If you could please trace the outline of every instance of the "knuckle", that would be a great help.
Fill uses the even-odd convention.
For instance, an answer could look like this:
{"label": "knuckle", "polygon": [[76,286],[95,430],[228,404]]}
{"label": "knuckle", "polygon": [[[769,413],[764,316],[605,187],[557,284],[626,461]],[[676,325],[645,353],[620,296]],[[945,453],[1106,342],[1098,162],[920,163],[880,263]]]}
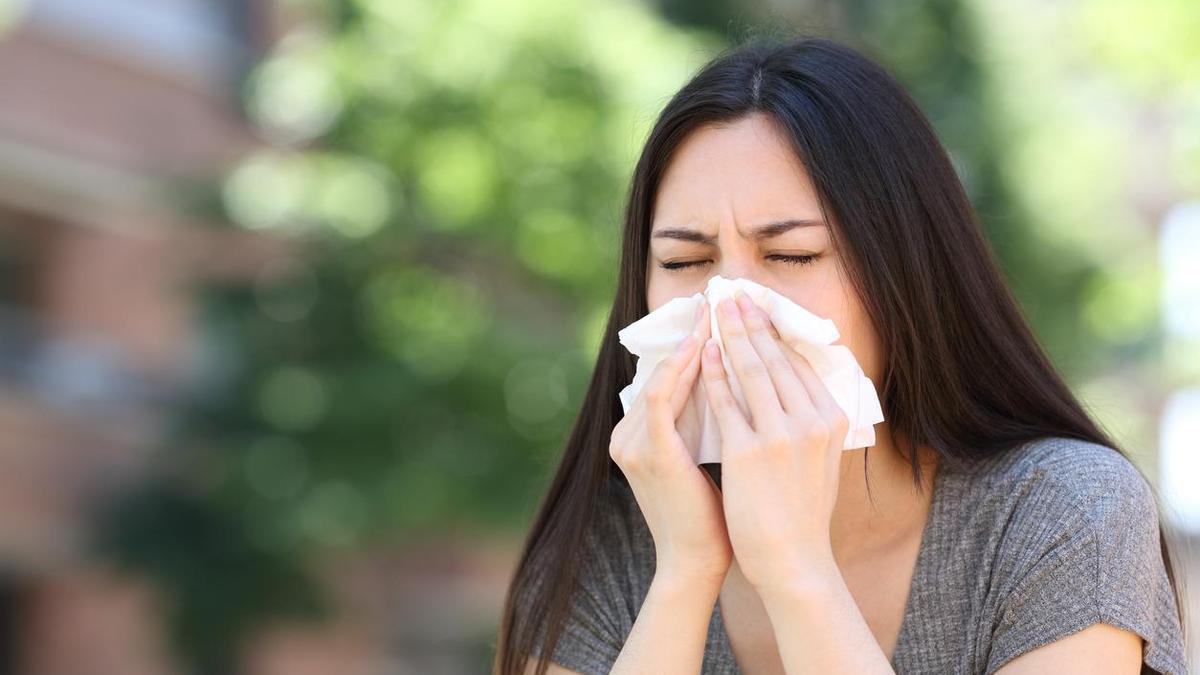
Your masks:
{"label": "knuckle", "polygon": [[767,365],[761,360],[755,359],[744,365],[742,369],[742,376],[752,379],[764,379],[769,377],[769,371]]}
{"label": "knuckle", "polygon": [[619,464],[623,471],[630,473],[640,473],[643,469],[643,464],[642,453],[627,452],[622,455],[622,462]]}
{"label": "knuckle", "polygon": [[670,355],[659,362],[655,367],[646,385],[647,388],[652,388],[659,383],[670,376],[673,366],[672,360],[675,355]]}
{"label": "knuckle", "polygon": [[804,435],[809,441],[815,443],[822,443],[828,440],[830,436],[830,430],[827,424],[820,420],[816,420],[805,428]]}
{"label": "knuckle", "polygon": [[790,437],[784,434],[772,434],[762,440],[762,448],[765,452],[773,454],[781,454],[790,450],[793,441]]}
{"label": "knuckle", "polygon": [[660,365],[664,371],[673,371],[680,370],[686,364],[688,357],[687,352],[683,352],[676,350],[663,360]]}
{"label": "knuckle", "polygon": [[766,329],[767,324],[764,318],[756,312],[744,313],[743,320],[746,328],[748,332],[757,332]]}
{"label": "knuckle", "polygon": [[709,381],[716,382],[726,380],[726,375],[723,368],[719,366],[713,367],[705,366],[702,370],[702,377]]}
{"label": "knuckle", "polygon": [[624,450],[624,444],[616,442],[611,442],[608,450],[610,458],[616,463],[621,464],[623,460]]}
{"label": "knuckle", "polygon": [[753,453],[753,446],[745,445],[738,446],[732,445],[724,447],[721,460],[722,465],[726,467],[731,467],[743,464],[746,456]]}
{"label": "knuckle", "polygon": [[734,408],[736,404],[730,392],[726,390],[723,390],[718,392],[714,392],[713,399],[716,406],[723,410],[728,410]]}
{"label": "knuckle", "polygon": [[647,388],[645,392],[646,403],[648,407],[652,409],[659,406],[667,400],[667,393],[664,386],[656,385]]}
{"label": "knuckle", "polygon": [[732,320],[725,320],[725,323],[721,324],[721,330],[725,337],[745,337],[745,326],[743,322],[734,319]]}
{"label": "knuckle", "polygon": [[798,350],[788,347],[784,352],[790,366],[799,373],[806,365],[805,357]]}
{"label": "knuckle", "polygon": [[628,445],[625,434],[619,434],[614,433],[610,440],[608,450],[610,458],[617,462],[625,453],[625,450]]}
{"label": "knuckle", "polygon": [[614,439],[621,437],[625,434],[629,424],[629,416],[627,415],[618,420],[614,426],[611,433],[611,438]]}
{"label": "knuckle", "polygon": [[766,358],[766,363],[768,368],[774,371],[784,371],[791,368],[790,362],[787,359],[781,352],[774,352]]}

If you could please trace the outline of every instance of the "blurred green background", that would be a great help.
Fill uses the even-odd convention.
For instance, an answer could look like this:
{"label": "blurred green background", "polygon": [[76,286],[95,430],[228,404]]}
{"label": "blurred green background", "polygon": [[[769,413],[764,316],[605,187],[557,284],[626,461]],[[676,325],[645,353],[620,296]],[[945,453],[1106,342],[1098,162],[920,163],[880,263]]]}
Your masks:
{"label": "blurred green background", "polygon": [[[52,321],[67,301],[46,304],[46,222],[86,228],[95,237],[147,237],[123,227],[137,213],[164,248],[141,249],[113,270],[159,265],[174,269],[181,253],[201,273],[167,276],[171,297],[183,298],[182,357],[164,347],[141,365],[133,358],[132,379],[154,381],[152,401],[127,394],[132,414],[158,421],[146,435],[125,442],[137,460],[119,461],[78,501],[83,536],[51,565],[37,551],[15,568],[2,594],[12,670],[52,672],[37,640],[60,646],[70,603],[35,623],[51,589],[74,573],[134,585],[154,600],[131,624],[162,626],[151,638],[131,628],[149,672],[485,672],[490,659],[503,584],[582,396],[615,286],[620,220],[636,153],[661,105],[710,56],[747,36],[793,29],[842,39],[885,64],[915,96],[955,160],[1005,271],[1045,347],[1096,416],[1165,491],[1164,466],[1186,487],[1200,474],[1183,451],[1200,411],[1200,286],[1189,267],[1200,258],[1200,8],[1193,0],[1037,0],[809,1],[783,4],[760,0],[308,0],[287,2],[168,3],[184,36],[213,6],[221,11],[211,30],[240,47],[214,78],[174,77],[223,110],[221,153],[185,152],[174,145],[203,127],[190,114],[134,97],[108,102],[143,123],[121,138],[138,146],[140,163],[96,153],[93,145],[0,115],[0,159],[52,147],[56,157],[83,159],[143,187],[106,204],[98,227],[89,201],[63,215],[55,192],[39,204],[16,178],[42,185],[60,164],[5,163],[8,192],[0,190],[3,302],[40,331],[25,350],[64,334],[108,337],[121,350],[121,329],[138,325],[136,304],[92,304],[95,322]],[[0,49],[92,47],[88,30],[114,32],[125,40],[128,25],[89,28],[87,3],[0,0]],[[40,59],[25,70],[0,64],[5,98],[48,107],[43,88],[71,89],[71,66]],[[22,401],[42,400],[38,380],[14,365],[5,371],[6,389]],[[1195,527],[1200,509],[1185,494],[1170,502],[1182,526]],[[146,37],[147,48],[127,61],[146,67],[172,50]],[[152,29],[161,15],[116,3]],[[85,305],[93,286],[67,287]],[[100,388],[104,406],[124,395]],[[12,364],[29,353],[8,347]]]}

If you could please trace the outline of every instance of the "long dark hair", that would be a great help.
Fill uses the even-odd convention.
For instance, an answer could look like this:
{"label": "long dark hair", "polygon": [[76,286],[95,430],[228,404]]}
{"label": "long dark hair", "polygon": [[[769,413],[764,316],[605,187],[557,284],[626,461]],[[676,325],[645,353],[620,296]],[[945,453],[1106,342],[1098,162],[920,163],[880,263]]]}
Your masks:
{"label": "long dark hair", "polygon": [[[608,455],[611,432],[622,414],[617,392],[634,377],[634,358],[618,344],[616,331],[648,313],[646,294],[649,238],[655,193],[673,152],[690,132],[705,124],[728,123],[752,113],[765,113],[782,129],[811,177],[841,260],[874,325],[885,356],[879,394],[899,453],[911,462],[914,482],[921,486],[921,463],[915,448],[927,446],[950,461],[970,461],[1046,436],[1064,436],[1102,444],[1126,455],[1087,414],[1038,343],[1005,282],[971,204],[933,128],[905,90],[883,68],[852,49],[822,37],[754,38],[710,60],[666,105],[651,130],[633,175],[625,216],[618,286],[589,387],[560,463],[529,532],[505,601],[493,672],[501,675],[521,674],[536,639],[545,632],[539,675],[557,644],[577,573],[579,547],[593,510],[601,507],[607,480],[625,480]],[[1184,626],[1184,605],[1159,503],[1161,550]]]}

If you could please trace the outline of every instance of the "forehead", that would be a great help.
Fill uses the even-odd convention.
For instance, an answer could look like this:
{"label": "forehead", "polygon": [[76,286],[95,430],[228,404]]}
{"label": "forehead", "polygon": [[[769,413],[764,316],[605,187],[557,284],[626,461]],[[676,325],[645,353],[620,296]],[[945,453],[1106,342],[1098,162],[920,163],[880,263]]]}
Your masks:
{"label": "forehead", "polygon": [[821,218],[819,203],[805,168],[793,151],[787,139],[765,115],[755,114],[724,125],[705,125],[692,131],[672,155],[655,199],[654,217],[655,229],[692,223],[714,228],[721,222],[752,223],[781,218]]}

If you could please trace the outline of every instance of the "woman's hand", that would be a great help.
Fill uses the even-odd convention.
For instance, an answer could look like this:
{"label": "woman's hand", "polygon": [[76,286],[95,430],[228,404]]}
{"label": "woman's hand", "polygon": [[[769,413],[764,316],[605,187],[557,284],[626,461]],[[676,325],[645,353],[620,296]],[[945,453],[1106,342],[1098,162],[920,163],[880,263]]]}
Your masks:
{"label": "woman's hand", "polygon": [[702,358],[704,388],[720,429],[722,456],[722,484],[725,519],[737,562],[748,581],[761,593],[809,579],[821,579],[835,569],[830,540],[830,524],[837,493],[843,443],[849,425],[846,416],[803,356],[780,341],[767,315],[740,291],[736,302],[728,298],[718,303],[718,320],[727,353],[745,397],[751,420],[747,420],[733,397],[715,340],[707,340]]}
{"label": "woman's hand", "polygon": [[731,563],[732,552],[724,521],[719,490],[707,473],[698,466],[676,429],[676,422],[697,380],[700,367],[700,347],[710,334],[707,303],[702,303],[697,313],[696,328],[671,356],[660,362],[626,415],[613,429],[609,453],[625,475],[651,532],[656,548],[656,573],[721,584]]}

